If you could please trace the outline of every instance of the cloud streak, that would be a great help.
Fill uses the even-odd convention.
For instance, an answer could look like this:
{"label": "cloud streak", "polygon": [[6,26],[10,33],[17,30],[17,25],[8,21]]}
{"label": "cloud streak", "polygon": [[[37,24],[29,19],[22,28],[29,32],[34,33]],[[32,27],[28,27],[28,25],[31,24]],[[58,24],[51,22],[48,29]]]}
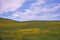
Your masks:
{"label": "cloud streak", "polygon": [[[17,11],[18,8],[22,7],[22,5],[24,4],[24,2],[26,2],[26,0],[18,0],[18,1],[16,0],[15,2],[13,0],[12,3],[14,2],[14,3],[16,3],[16,5],[13,4],[11,6],[7,6],[7,8],[5,7],[6,9],[4,9],[4,6],[3,9],[4,9],[3,12],[1,11],[3,13],[3,12],[7,12],[7,11],[15,11],[11,14],[11,16],[9,16],[6,18],[15,19],[20,21],[26,21],[26,20],[55,20],[56,19],[58,20],[57,18],[60,16],[60,12],[56,12],[57,10],[60,10],[60,4],[58,3],[58,4],[56,4],[56,5],[50,8],[45,6],[43,7],[42,5],[46,5],[45,3],[46,3],[46,0],[37,0],[36,2],[32,3],[31,4],[30,7],[26,9],[23,8],[21,8],[24,9],[24,12],[21,11]],[[9,2],[11,2],[9,1]],[[20,3],[22,3],[20,4]],[[18,5],[16,6],[16,5]],[[27,6],[26,7],[27,7]]]}
{"label": "cloud streak", "polygon": [[0,0],[0,14],[5,12],[12,11],[16,11],[17,9],[18,8],[22,6],[22,4],[27,0]]}

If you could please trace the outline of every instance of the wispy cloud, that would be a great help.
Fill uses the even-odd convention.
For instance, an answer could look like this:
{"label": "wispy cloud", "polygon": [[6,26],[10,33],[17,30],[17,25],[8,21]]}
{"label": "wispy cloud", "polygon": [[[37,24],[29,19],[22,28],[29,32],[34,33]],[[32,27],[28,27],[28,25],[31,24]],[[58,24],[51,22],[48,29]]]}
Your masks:
{"label": "wispy cloud", "polygon": [[18,8],[22,6],[22,4],[27,0],[0,0],[0,14],[5,12],[12,11],[16,11],[17,9]]}
{"label": "wispy cloud", "polygon": [[[56,12],[57,10],[60,10],[60,3],[56,4],[53,7],[50,8],[46,6],[46,0],[36,0],[36,2],[31,3],[31,5],[29,7],[28,6],[25,6],[29,8],[25,8],[26,9],[22,8],[24,11],[23,12],[19,9],[19,11],[17,9],[19,8],[22,7],[22,4],[24,4],[26,2],[26,0],[16,0],[15,2],[17,3],[15,6],[14,4],[11,5],[11,7],[9,6],[7,8],[5,7],[6,9],[3,10],[3,12],[7,12],[7,11],[15,11],[11,14],[11,16],[6,17],[11,19],[21,20],[21,21],[24,21],[24,20],[55,20],[56,18],[58,20],[57,18],[60,16],[60,12]],[[43,5],[45,5],[44,7]],[[14,1],[12,2],[13,3]],[[16,6],[16,5],[18,5]],[[9,1],[10,2],[10,1]],[[14,6],[13,6],[14,5]],[[3,7],[4,8],[4,7]],[[4,11],[5,10],[5,11]]]}

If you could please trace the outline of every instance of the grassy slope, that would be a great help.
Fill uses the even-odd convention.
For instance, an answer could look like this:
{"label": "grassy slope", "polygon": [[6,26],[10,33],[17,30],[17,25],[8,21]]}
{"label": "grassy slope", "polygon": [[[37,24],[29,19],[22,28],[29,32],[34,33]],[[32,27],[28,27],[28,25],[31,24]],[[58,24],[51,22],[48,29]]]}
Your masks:
{"label": "grassy slope", "polygon": [[20,22],[12,20],[1,18],[0,19],[0,40],[60,40],[60,21],[32,21]]}

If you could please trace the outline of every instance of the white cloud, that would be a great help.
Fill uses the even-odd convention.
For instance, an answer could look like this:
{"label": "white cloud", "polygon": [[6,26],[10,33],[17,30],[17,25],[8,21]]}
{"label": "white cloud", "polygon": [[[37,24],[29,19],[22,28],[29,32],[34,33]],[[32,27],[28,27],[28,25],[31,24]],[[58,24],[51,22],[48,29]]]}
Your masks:
{"label": "white cloud", "polygon": [[21,7],[22,5],[26,0],[0,0],[0,14],[6,12],[10,11],[14,11],[18,9],[17,8]]}
{"label": "white cloud", "polygon": [[[53,14],[53,12],[54,12],[59,9],[60,9],[60,4],[58,4],[52,8],[43,7],[45,8],[41,7],[40,6],[45,3],[45,0],[37,0],[37,2],[32,4],[30,8],[25,10],[25,12],[17,11],[13,13],[15,14],[11,14],[13,15],[9,17],[12,18],[16,18],[17,17],[21,19],[19,20],[31,20],[38,19],[36,20],[40,19],[38,20],[50,18],[54,18],[54,19],[58,16],[60,16],[60,14]],[[38,13],[43,15],[38,15],[40,16],[37,15],[36,17],[36,14],[39,14]]]}
{"label": "white cloud", "polygon": [[57,4],[56,6],[49,10],[54,11],[60,9],[60,4]]}
{"label": "white cloud", "polygon": [[31,5],[30,9],[34,9],[39,6],[40,6],[46,2],[45,0],[36,0],[38,1],[32,4]]}

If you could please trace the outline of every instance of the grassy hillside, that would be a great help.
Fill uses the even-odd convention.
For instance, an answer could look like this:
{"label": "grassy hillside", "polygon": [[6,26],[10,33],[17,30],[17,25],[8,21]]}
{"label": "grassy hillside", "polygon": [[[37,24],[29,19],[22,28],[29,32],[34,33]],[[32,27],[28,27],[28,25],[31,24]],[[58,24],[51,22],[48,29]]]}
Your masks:
{"label": "grassy hillside", "polygon": [[43,20],[39,21],[29,21],[21,22],[8,19],[0,18],[0,40],[60,40],[60,21],[41,21]]}

